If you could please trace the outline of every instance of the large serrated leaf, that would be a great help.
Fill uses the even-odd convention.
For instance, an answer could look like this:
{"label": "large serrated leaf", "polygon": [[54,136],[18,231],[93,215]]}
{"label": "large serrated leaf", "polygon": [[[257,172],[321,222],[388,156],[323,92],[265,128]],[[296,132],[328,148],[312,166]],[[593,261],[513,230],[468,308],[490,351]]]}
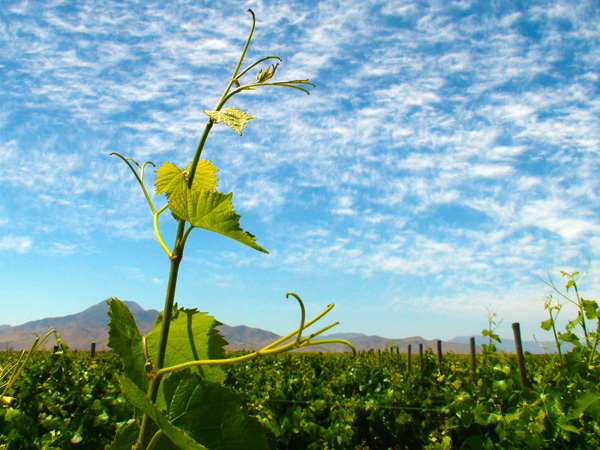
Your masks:
{"label": "large serrated leaf", "polygon": [[[222,324],[207,313],[200,312],[195,309],[186,309],[182,308],[174,310],[169,331],[169,335],[165,357],[164,367],[169,367],[191,361],[226,358],[224,348],[228,343],[215,327]],[[146,336],[147,350],[153,361],[158,351],[158,345],[162,323],[162,312],[157,319],[150,333]],[[206,379],[219,383],[224,381],[226,377],[225,371],[220,366],[206,366],[199,370]],[[165,406],[161,391],[156,403],[161,407]]]}
{"label": "large serrated leaf", "polygon": [[107,300],[109,307],[108,314],[111,318],[109,322],[109,333],[108,346],[114,350],[123,360],[125,374],[142,390],[147,390],[148,386],[148,382],[145,369],[145,362],[143,350],[142,335],[139,331],[132,314],[124,303],[116,298],[111,298]]}
{"label": "large serrated leaf", "polygon": [[258,421],[245,413],[242,408],[242,402],[239,396],[221,385],[207,381],[187,370],[183,370],[172,374],[164,381],[166,398],[168,405],[168,419],[179,428],[184,430],[204,445],[212,450],[241,449],[265,450],[269,448],[261,427]]}
{"label": "large serrated leaf", "polygon": [[257,119],[256,118],[235,107],[228,107],[223,110],[217,111],[211,111],[205,110],[204,112],[212,119],[216,122],[223,122],[241,135],[244,127],[248,124],[249,120]]}
{"label": "large serrated leaf", "polygon": [[204,446],[197,442],[190,437],[183,431],[174,426],[165,416],[146,396],[135,384],[135,383],[126,377],[115,375],[120,383],[124,395],[133,406],[151,418],[162,431],[177,448],[185,450],[209,450]]}
{"label": "large serrated leaf", "polygon": [[257,244],[255,236],[243,230],[239,225],[240,216],[233,209],[231,201],[233,193],[225,194],[215,191],[199,191],[184,189],[169,200],[169,208],[177,220],[187,220],[193,227],[202,228],[221,234],[267,254],[269,252]]}
{"label": "large serrated leaf", "polygon": [[[156,171],[157,175],[155,183],[156,194],[165,193],[168,199],[173,195],[178,193],[187,186],[187,177],[190,170],[191,162],[185,169],[181,169],[169,162],[165,162]],[[192,185],[192,190],[212,190],[216,188],[218,179],[215,174],[219,171],[209,160],[201,159],[198,163]]]}

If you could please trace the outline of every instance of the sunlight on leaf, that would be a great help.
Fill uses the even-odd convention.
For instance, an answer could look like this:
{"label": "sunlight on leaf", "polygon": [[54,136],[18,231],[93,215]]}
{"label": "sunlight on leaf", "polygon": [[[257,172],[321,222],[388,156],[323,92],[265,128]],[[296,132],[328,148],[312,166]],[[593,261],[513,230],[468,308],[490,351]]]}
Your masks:
{"label": "sunlight on leaf", "polygon": [[[165,162],[156,170],[157,175],[155,184],[156,190],[156,194],[165,193],[168,199],[180,192],[186,185],[191,163],[183,170],[169,162]],[[218,179],[215,174],[219,171],[209,160],[199,160],[193,182],[192,190],[212,190],[216,188]]]}
{"label": "sunlight on leaf", "polygon": [[188,221],[193,227],[202,228],[221,234],[267,254],[269,252],[257,244],[255,236],[243,230],[239,225],[240,216],[233,209],[231,201],[233,193],[225,194],[215,191],[199,191],[184,189],[169,200],[169,208],[176,219]]}
{"label": "sunlight on leaf", "polygon": [[204,112],[212,119],[216,122],[223,122],[241,135],[244,128],[250,120],[256,119],[256,118],[235,107],[229,107],[219,111],[211,111],[205,110]]}

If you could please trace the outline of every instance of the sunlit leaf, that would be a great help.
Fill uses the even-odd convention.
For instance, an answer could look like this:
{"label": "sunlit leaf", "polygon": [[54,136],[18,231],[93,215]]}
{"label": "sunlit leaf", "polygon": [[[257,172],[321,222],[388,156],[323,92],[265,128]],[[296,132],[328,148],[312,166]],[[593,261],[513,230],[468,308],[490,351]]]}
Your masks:
{"label": "sunlit leaf", "polygon": [[585,313],[586,318],[590,320],[593,320],[597,318],[598,303],[596,301],[590,300],[583,300],[582,302]]}
{"label": "sunlit leaf", "polygon": [[226,194],[215,191],[200,191],[183,189],[169,200],[169,208],[177,220],[185,220],[195,227],[202,228],[221,234],[262,252],[269,253],[257,244],[255,236],[243,230],[239,224],[240,215],[235,212],[231,203],[232,193]]}
{"label": "sunlit leaf", "polygon": [[243,129],[249,121],[256,118],[235,107],[228,107],[223,110],[217,111],[212,111],[204,110],[205,113],[216,122],[223,122],[241,135]]}
{"label": "sunlit leaf", "polygon": [[[191,163],[185,169],[181,169],[169,162],[165,162],[156,170],[157,175],[155,183],[156,194],[165,193],[168,199],[180,192],[187,184]],[[198,163],[192,184],[192,190],[212,190],[216,188],[218,179],[215,173],[219,171],[209,160],[201,159]]]}
{"label": "sunlit leaf", "polygon": [[108,335],[109,337],[107,345],[115,351],[122,359],[125,373],[141,390],[146,390],[148,385],[145,368],[145,360],[143,352],[142,335],[139,331],[132,315],[128,308],[123,302],[116,298],[111,298],[107,300],[109,306],[108,313],[110,317]]}
{"label": "sunlit leaf", "polygon": [[552,328],[553,320],[551,319],[547,319],[549,320],[542,321],[541,324],[541,328],[547,331],[548,331]]}

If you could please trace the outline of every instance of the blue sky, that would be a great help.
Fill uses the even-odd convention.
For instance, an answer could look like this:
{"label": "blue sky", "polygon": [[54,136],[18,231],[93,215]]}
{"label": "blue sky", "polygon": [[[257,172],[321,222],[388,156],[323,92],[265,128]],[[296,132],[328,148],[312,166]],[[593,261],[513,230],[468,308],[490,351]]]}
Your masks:
{"label": "blue sky", "polygon": [[[337,330],[396,337],[448,338],[479,333],[486,325],[487,306],[504,319],[499,334],[511,336],[510,323],[520,321],[525,338],[545,336],[538,326],[545,317],[543,297],[550,292],[540,280],[549,271],[560,284],[560,271],[593,268],[600,248],[599,194],[600,174],[600,35],[598,2],[357,1],[331,2],[229,1],[226,7],[208,1],[3,1],[0,16],[0,322],[14,325],[38,318],[76,313],[111,296],[135,301],[147,308],[162,309],[170,262],[154,238],[151,213],[130,171],[111,152],[158,165],[166,160],[183,167],[190,161],[207,118],[202,110],[213,109],[235,67],[250,27],[249,7],[258,16],[254,39],[246,57],[247,64],[271,54],[284,58],[275,79],[309,78],[316,86],[309,95],[277,87],[237,95],[229,103],[255,116],[241,137],[224,125],[214,126],[203,155],[219,168],[219,190],[231,193],[242,225],[271,253],[267,256],[219,235],[195,229],[186,247],[177,294],[178,304],[207,311],[229,325],[244,324],[283,333],[297,327],[298,306],[284,294],[293,290],[305,300],[309,316],[335,301],[329,320],[342,322]],[[600,278],[592,274],[581,289],[588,298],[599,299]],[[164,213],[159,224],[170,247],[175,222]],[[152,187],[154,172],[148,171],[147,186]]]}

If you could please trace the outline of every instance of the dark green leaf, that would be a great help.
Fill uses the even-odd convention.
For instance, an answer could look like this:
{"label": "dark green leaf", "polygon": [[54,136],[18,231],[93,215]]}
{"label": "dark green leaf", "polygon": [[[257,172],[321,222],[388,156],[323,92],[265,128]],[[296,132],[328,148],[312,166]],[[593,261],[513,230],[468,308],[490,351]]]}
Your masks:
{"label": "dark green leaf", "polygon": [[139,331],[131,313],[125,304],[116,298],[110,298],[107,302],[109,306],[108,313],[110,317],[108,333],[109,337],[107,345],[115,351],[120,356],[123,361],[125,374],[142,390],[147,390],[148,384],[145,367],[145,363],[142,340],[142,335]]}
{"label": "dark green leaf", "polygon": [[151,418],[168,438],[179,448],[183,450],[208,450],[206,447],[195,441],[184,432],[173,425],[165,416],[146,396],[133,382],[126,377],[116,375],[122,387],[123,393],[129,402],[136,408]]}
{"label": "dark green leaf", "polygon": [[581,433],[580,432],[579,428],[576,427],[567,423],[563,423],[559,422],[557,424],[562,430],[570,432],[577,434]]}
{"label": "dark green leaf", "polygon": [[114,441],[110,444],[105,447],[105,450],[131,450],[136,443],[139,436],[140,426],[138,421],[133,419],[118,428]]}
{"label": "dark green leaf", "polygon": [[589,391],[584,393],[576,400],[574,409],[572,409],[569,415],[572,418],[579,418],[585,412],[591,415],[596,421],[600,420],[600,395],[596,392]]}
{"label": "dark green leaf", "polygon": [[188,433],[211,450],[242,449],[265,450],[269,448],[263,434],[262,428],[256,419],[250,417],[243,411],[241,399],[233,392],[219,384],[208,381],[187,370],[183,370],[172,374],[164,381],[166,398],[168,405],[168,416],[172,423]]}
{"label": "dark green leaf", "polygon": [[[199,312],[195,309],[186,309],[182,308],[174,310],[170,326],[168,343],[165,356],[165,368],[192,361],[215,359],[225,359],[225,354],[224,348],[227,342],[215,327],[222,325],[215,318],[207,313]],[[157,354],[160,331],[162,327],[162,313],[160,314],[146,338],[148,353],[152,358]],[[219,383],[224,381],[226,377],[224,370],[218,366],[205,366],[199,370],[208,380]],[[164,400],[160,392],[157,402],[161,408],[165,406]]]}

